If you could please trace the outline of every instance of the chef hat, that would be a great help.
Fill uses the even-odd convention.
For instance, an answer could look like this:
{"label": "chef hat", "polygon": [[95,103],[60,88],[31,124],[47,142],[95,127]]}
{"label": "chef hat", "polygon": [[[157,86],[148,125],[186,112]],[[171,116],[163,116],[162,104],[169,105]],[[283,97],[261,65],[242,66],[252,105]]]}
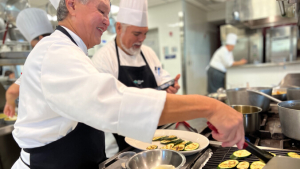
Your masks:
{"label": "chef hat", "polygon": [[17,27],[28,42],[30,42],[35,38],[41,35],[54,32],[53,31],[53,28],[49,20],[48,19],[46,12],[44,10],[35,8],[29,8],[22,10],[18,15],[16,21],[16,23]]}
{"label": "chef hat", "polygon": [[229,33],[226,38],[226,44],[229,45],[236,45],[237,37],[237,35],[232,33]]}
{"label": "chef hat", "polygon": [[53,5],[56,10],[57,10],[58,6],[59,6],[60,0],[50,0],[51,4]]}
{"label": "chef hat", "polygon": [[148,27],[148,5],[147,0],[121,0],[120,2],[119,11],[117,17],[117,22],[123,23],[140,27]]}

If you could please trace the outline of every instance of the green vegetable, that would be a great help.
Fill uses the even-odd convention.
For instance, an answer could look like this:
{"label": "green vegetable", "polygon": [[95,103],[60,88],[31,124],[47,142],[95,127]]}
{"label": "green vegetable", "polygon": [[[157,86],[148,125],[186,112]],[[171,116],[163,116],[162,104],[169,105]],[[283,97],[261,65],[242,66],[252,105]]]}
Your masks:
{"label": "green vegetable", "polygon": [[230,157],[230,159],[240,160],[245,159],[245,158],[250,156],[252,154],[246,150],[237,150],[239,151],[235,151]]}
{"label": "green vegetable", "polygon": [[287,156],[294,158],[300,158],[300,155],[294,152],[290,152],[286,154],[289,155]]}
{"label": "green vegetable", "polygon": [[164,138],[168,138],[168,136],[160,136],[156,137],[153,137],[152,141],[160,141],[166,139]]}
{"label": "green vegetable", "polygon": [[164,138],[164,140],[172,140],[177,139],[177,136],[173,135],[170,135],[172,136],[168,136],[167,138]]}
{"label": "green vegetable", "polygon": [[265,165],[265,163],[260,161],[256,161],[252,163],[250,167],[250,169],[262,169]]}
{"label": "green vegetable", "polygon": [[178,151],[183,151],[185,147],[185,145],[181,144],[179,144],[175,146],[171,149],[173,150]]}
{"label": "green vegetable", "polygon": [[250,165],[249,162],[245,161],[241,162],[237,165],[237,167],[235,168],[240,169],[248,169]]}
{"label": "green vegetable", "polygon": [[157,149],[159,147],[156,145],[151,145],[149,146],[145,149],[150,150]]}
{"label": "green vegetable", "polygon": [[171,149],[175,146],[174,145],[172,142],[171,144],[169,144],[163,147],[160,148],[162,149]]}
{"label": "green vegetable", "polygon": [[199,148],[199,144],[197,143],[192,143],[188,145],[187,145],[184,150],[187,151],[195,150]]}
{"label": "green vegetable", "polygon": [[218,169],[228,169],[235,168],[239,162],[236,160],[228,160],[223,162],[218,165]]}
{"label": "green vegetable", "polygon": [[180,143],[184,141],[181,139],[176,139],[174,140],[163,140],[162,139],[161,144],[165,144],[174,143],[175,145]]}

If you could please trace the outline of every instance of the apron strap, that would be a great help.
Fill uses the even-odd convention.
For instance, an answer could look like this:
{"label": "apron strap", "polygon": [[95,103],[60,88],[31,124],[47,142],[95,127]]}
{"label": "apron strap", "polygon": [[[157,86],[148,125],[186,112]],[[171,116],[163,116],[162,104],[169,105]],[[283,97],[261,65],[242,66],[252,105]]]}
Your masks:
{"label": "apron strap", "polygon": [[56,30],[58,30],[65,34],[68,38],[69,36],[69,38],[74,44],[78,46],[76,42],[75,41],[71,36],[66,30],[66,28],[65,30],[62,26],[58,25],[56,28]]}

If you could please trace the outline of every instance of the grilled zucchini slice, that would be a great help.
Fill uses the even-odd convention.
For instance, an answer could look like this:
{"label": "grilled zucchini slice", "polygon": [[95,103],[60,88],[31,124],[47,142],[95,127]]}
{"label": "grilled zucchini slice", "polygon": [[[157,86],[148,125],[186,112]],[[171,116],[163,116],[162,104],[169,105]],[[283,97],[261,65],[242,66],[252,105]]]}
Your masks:
{"label": "grilled zucchini slice", "polygon": [[237,167],[235,168],[240,169],[248,169],[250,165],[249,162],[245,161],[241,162],[237,165]]}
{"label": "grilled zucchini slice", "polygon": [[153,137],[152,141],[160,141],[166,139],[164,138],[168,138],[168,136],[164,135],[166,136],[163,136]]}
{"label": "grilled zucchini slice", "polygon": [[174,147],[174,143],[170,143],[172,144],[169,144],[165,146],[161,147],[161,149],[172,149]]}
{"label": "grilled zucchini slice", "polygon": [[184,141],[183,140],[178,138],[179,139],[171,140],[163,140],[159,143],[164,144],[174,143],[175,145],[180,143]]}
{"label": "grilled zucchini slice", "polygon": [[246,158],[250,156],[252,154],[246,150],[237,150],[239,151],[235,151],[230,157],[230,159],[241,160]]}
{"label": "grilled zucchini slice", "polygon": [[175,146],[171,149],[173,150],[178,151],[183,151],[185,147],[185,145],[183,144],[179,144]]}
{"label": "grilled zucchini slice", "polygon": [[156,145],[151,145],[149,146],[145,149],[150,150],[157,149],[159,147]]}
{"label": "grilled zucchini slice", "polygon": [[218,165],[218,169],[231,169],[236,167],[239,162],[236,160],[228,160],[226,161],[225,161],[221,163]]}
{"label": "grilled zucchini slice", "polygon": [[256,161],[252,163],[250,167],[250,169],[262,169],[265,165],[265,163],[261,161]]}
{"label": "grilled zucchini slice", "polygon": [[177,139],[177,136],[173,135],[170,135],[172,136],[168,136],[167,138],[164,138],[164,140],[172,140]]}
{"label": "grilled zucchini slice", "polygon": [[287,156],[294,158],[300,158],[300,155],[294,152],[290,152],[286,154],[289,155]]}
{"label": "grilled zucchini slice", "polygon": [[199,144],[198,143],[194,143],[194,142],[186,146],[184,150],[187,151],[195,150],[199,148]]}

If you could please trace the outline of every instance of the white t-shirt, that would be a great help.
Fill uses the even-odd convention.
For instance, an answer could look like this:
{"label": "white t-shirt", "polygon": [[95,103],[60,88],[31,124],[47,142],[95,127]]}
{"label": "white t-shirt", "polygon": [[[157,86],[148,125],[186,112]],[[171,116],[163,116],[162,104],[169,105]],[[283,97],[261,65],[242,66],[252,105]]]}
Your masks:
{"label": "white t-shirt", "polygon": [[226,68],[231,67],[234,62],[233,55],[231,51],[230,53],[226,47],[227,46],[222,46],[215,52],[211,60],[210,65],[212,67],[225,73],[227,71]]}

